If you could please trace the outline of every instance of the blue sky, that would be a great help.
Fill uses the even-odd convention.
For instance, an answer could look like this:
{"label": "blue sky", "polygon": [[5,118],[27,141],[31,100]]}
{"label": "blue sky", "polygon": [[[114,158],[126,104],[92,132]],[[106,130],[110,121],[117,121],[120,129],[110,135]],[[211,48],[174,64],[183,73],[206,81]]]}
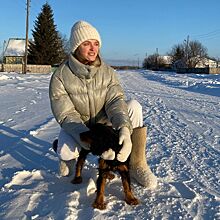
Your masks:
{"label": "blue sky", "polygon": [[[57,26],[57,30],[69,38],[70,30],[72,26],[76,21],[81,20],[87,21],[96,27],[101,34],[102,42],[102,56],[107,59],[137,60],[138,59],[142,60],[145,56],[155,53],[157,47],[159,54],[164,55],[176,44],[181,43],[185,40],[189,34],[189,40],[199,40],[208,50],[208,54],[213,57],[220,58],[220,0],[159,0],[155,1],[151,0],[93,0],[48,0],[53,10],[55,23]],[[12,37],[16,37],[20,38],[25,37],[26,0],[1,0],[0,25],[0,52],[2,52],[3,44],[4,40],[7,40]],[[42,6],[46,0],[31,0],[29,27],[29,37],[31,38],[31,31],[37,16],[41,11]]]}

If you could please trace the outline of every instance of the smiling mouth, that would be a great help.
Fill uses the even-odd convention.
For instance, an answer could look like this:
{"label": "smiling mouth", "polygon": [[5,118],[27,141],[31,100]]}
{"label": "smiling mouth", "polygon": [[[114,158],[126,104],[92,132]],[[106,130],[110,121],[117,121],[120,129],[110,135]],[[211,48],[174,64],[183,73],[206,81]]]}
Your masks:
{"label": "smiling mouth", "polygon": [[90,53],[87,55],[91,56],[95,56],[97,54],[95,53]]}

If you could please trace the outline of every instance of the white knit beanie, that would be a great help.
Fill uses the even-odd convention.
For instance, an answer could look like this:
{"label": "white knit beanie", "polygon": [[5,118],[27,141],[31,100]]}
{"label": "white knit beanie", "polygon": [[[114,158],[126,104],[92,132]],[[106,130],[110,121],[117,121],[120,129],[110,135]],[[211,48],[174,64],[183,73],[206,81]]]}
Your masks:
{"label": "white knit beanie", "polygon": [[72,53],[74,53],[76,49],[77,49],[79,45],[85,41],[90,39],[94,39],[98,41],[100,45],[98,46],[101,47],[101,40],[100,36],[98,32],[92,25],[87,22],[83,21],[77,21],[73,26],[71,30],[70,41],[69,39],[70,44],[70,48]]}

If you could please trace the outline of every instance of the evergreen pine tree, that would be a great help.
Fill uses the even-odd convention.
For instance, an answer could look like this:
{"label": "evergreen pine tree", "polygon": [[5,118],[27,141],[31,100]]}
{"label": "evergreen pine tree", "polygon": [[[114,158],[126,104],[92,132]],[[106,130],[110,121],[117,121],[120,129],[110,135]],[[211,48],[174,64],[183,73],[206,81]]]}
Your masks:
{"label": "evergreen pine tree", "polygon": [[64,59],[65,55],[62,40],[57,30],[56,29],[56,25],[54,24],[53,13],[52,9],[48,3],[46,3],[42,6],[42,10],[41,12],[38,16],[36,21],[35,22],[34,30],[32,30],[33,38],[34,41],[29,43],[28,56],[28,63],[33,64],[47,64],[51,65],[58,64]]}

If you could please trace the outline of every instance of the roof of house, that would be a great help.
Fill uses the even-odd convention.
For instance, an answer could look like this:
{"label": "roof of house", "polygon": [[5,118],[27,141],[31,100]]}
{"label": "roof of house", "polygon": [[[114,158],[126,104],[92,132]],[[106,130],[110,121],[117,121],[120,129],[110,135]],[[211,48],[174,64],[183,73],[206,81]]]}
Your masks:
{"label": "roof of house", "polygon": [[165,55],[163,55],[159,56],[164,60],[165,64],[171,64],[171,60],[172,60],[171,56]]}
{"label": "roof of house", "polygon": [[4,56],[24,56],[25,50],[25,39],[19,38],[10,38],[6,47],[4,54]]}

